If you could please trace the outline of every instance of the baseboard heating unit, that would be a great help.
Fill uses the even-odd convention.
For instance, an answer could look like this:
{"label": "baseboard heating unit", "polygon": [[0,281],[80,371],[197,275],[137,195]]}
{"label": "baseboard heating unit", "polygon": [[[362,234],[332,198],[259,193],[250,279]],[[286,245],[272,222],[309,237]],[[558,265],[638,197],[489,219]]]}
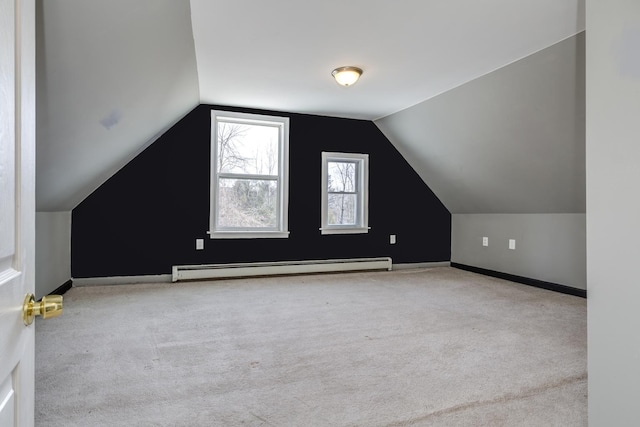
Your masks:
{"label": "baseboard heating unit", "polygon": [[294,274],[375,270],[392,270],[392,259],[387,257],[369,258],[345,259],[268,262],[197,265],[172,266],[172,281],[223,278]]}

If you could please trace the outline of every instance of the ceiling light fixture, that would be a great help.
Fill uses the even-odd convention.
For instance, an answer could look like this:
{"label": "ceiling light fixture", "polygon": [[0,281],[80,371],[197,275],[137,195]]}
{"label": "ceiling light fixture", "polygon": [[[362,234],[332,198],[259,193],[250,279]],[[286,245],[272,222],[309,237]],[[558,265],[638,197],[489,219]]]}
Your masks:
{"label": "ceiling light fixture", "polygon": [[363,70],[357,67],[351,66],[345,66],[334,69],[331,74],[335,79],[337,83],[343,86],[347,87],[354,84],[359,78],[363,72]]}

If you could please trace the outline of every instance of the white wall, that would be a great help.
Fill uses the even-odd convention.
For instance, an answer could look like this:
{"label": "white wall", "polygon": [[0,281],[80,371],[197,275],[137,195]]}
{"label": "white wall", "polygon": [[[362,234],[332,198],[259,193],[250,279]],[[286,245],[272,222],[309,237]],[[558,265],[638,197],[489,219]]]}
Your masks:
{"label": "white wall", "polygon": [[[585,214],[452,214],[452,246],[451,261],[458,263],[582,289],[586,289],[586,257]],[[508,247],[508,239],[516,239],[516,249],[511,251]],[[488,237],[489,244],[486,248],[482,244],[482,237]]]}
{"label": "white wall", "polygon": [[36,53],[37,77],[36,206],[38,211],[65,211],[73,208],[199,103],[198,79],[189,0],[135,0],[83,1],[39,0],[36,13],[37,49]]}
{"label": "white wall", "polygon": [[585,95],[584,88],[585,34],[581,33],[447,92],[399,112],[375,121],[375,123],[452,213],[585,213]]}
{"label": "white wall", "polygon": [[71,211],[65,212],[36,212],[36,219],[36,299],[50,293],[54,290],[68,281],[71,277]]}
{"label": "white wall", "polygon": [[587,195],[588,322],[589,422],[590,426],[640,426],[640,272],[637,267],[640,262],[640,2],[636,0],[587,0],[587,63],[586,99],[587,115],[586,139]]}

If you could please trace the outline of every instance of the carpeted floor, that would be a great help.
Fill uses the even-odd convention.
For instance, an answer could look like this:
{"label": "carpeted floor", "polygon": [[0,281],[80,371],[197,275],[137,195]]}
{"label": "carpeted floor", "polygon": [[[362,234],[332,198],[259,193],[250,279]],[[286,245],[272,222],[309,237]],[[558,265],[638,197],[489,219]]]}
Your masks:
{"label": "carpeted floor", "polygon": [[36,323],[36,426],[515,426],[583,426],[587,424],[586,300],[446,267],[398,271],[261,278],[182,283],[72,288],[65,296],[64,316]]}

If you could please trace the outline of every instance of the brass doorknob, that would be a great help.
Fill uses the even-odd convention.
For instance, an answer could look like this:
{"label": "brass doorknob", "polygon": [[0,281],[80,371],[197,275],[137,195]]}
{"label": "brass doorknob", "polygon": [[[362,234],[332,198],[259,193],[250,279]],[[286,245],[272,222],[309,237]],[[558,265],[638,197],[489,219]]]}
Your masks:
{"label": "brass doorknob", "polygon": [[29,293],[25,297],[23,308],[23,320],[26,326],[31,325],[36,316],[42,316],[43,319],[53,318],[59,316],[63,311],[63,297],[60,295],[49,295],[42,298],[40,302],[35,302],[35,298],[33,294]]}

